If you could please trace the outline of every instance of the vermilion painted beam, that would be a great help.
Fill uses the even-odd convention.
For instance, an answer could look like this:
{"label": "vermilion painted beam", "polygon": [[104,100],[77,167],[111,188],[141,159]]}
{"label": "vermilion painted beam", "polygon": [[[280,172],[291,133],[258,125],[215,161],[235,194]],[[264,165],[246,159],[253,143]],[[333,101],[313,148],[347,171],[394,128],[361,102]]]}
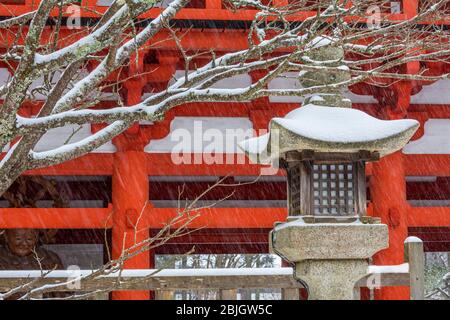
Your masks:
{"label": "vermilion painted beam", "polygon": [[[245,175],[256,176],[260,174],[262,166],[248,163],[248,159],[245,159],[245,164],[204,164],[202,154],[191,154],[191,163],[174,164],[171,154],[163,153],[147,153],[148,162],[147,173],[150,176],[156,176],[167,175],[172,176],[195,175],[204,176],[217,175],[222,176],[233,175]],[[113,169],[112,158],[113,160],[113,153],[108,154],[104,153],[92,153],[81,157],[61,164],[56,166],[26,171],[24,175],[48,175],[52,176],[63,175],[112,175]],[[227,159],[227,155],[217,155],[217,157],[222,157],[224,163]],[[234,155],[229,155],[228,158],[236,157]],[[201,163],[195,163],[196,159]]]}
{"label": "vermilion painted beam", "polygon": [[[0,229],[13,228],[63,229],[67,228],[79,229],[83,228],[102,229],[112,227],[112,206],[108,208],[10,208],[0,209]],[[211,208],[209,209],[204,209],[198,212],[199,216],[189,224],[189,228],[273,228],[275,221],[285,221],[287,214],[286,208]],[[145,216],[141,218],[145,222],[145,226],[154,229],[158,229],[164,226],[177,215],[177,209],[173,208],[156,208],[146,207]],[[174,224],[174,227],[179,226],[179,224]]]}
{"label": "vermilion painted beam", "polygon": [[[0,209],[0,229],[13,228],[50,228],[62,229],[66,228],[75,229],[89,228],[100,229],[112,227],[111,217],[112,207],[107,208],[10,208]],[[199,211],[199,216],[189,224],[189,228],[234,228],[238,229],[255,228],[273,228],[275,222],[285,221],[287,214],[286,208],[212,208]],[[407,219],[409,227],[435,227],[450,226],[450,207],[412,207],[408,209]],[[175,217],[178,209],[172,208],[154,208],[148,207],[145,212],[146,226],[153,229],[161,228]]]}
{"label": "vermilion painted beam", "polygon": [[[199,216],[189,224],[189,228],[273,228],[275,222],[280,221],[285,221],[287,216],[287,208],[211,208],[209,209],[204,209],[198,212]],[[160,228],[169,221],[176,217],[177,212],[175,208],[152,208],[148,207],[147,212],[147,223],[150,228]],[[175,224],[174,227],[181,225]],[[195,213],[191,213],[193,216]]]}
{"label": "vermilion painted beam", "polygon": [[405,165],[406,175],[411,176],[450,176],[450,154],[410,154],[404,155],[405,161]]}
{"label": "vermilion painted beam", "polygon": [[[269,119],[278,116],[282,116],[294,109],[300,106],[300,103],[268,103],[265,105],[258,104],[256,108],[253,102],[217,102],[213,103],[203,102],[197,103],[189,103],[178,106],[172,109],[175,116],[222,117],[249,117],[252,112],[259,112],[264,111],[265,115]],[[425,114],[428,119],[450,119],[450,104],[443,105],[421,104],[410,105],[408,117],[413,117],[419,113]],[[362,103],[354,103],[353,108],[361,110],[370,114],[374,114],[374,111],[378,108],[378,104]],[[36,114],[42,106],[43,101],[32,101],[28,100],[24,102],[23,107],[30,109],[31,114]],[[101,101],[96,105],[100,109],[111,108],[117,106],[117,102],[113,101]],[[159,75],[157,72],[148,76],[156,81],[161,81],[161,79],[157,79]],[[146,65],[146,68],[150,68],[150,65]],[[4,101],[0,99],[0,103]]]}
{"label": "vermilion painted beam", "polygon": [[438,119],[450,119],[450,105],[448,104],[439,105],[427,104],[413,104],[408,108],[408,112],[423,112],[431,119],[435,118]]}
{"label": "vermilion painted beam", "polygon": [[107,208],[8,208],[0,209],[0,229],[17,228],[57,229],[69,228],[74,229],[94,228],[98,229],[111,228],[111,221],[110,216],[112,211],[112,207]]}
{"label": "vermilion painted beam", "polygon": [[206,164],[204,154],[188,154],[185,163],[175,164],[174,161],[179,161],[176,155],[151,153],[147,154],[148,160],[148,166],[147,171],[150,176],[183,176],[188,175],[208,176],[215,175],[222,176],[243,175],[256,176],[260,175],[262,166],[249,163],[248,159],[242,158],[245,162],[241,164],[235,164],[235,161],[227,163],[227,159],[236,159],[235,155],[218,154],[213,157],[222,163]]}
{"label": "vermilion painted beam", "polygon": [[[228,30],[216,29],[210,29],[215,32],[204,32],[196,30],[191,31],[182,37],[181,42],[185,49],[208,49],[213,48],[226,51],[233,50],[240,50],[248,47],[246,31],[232,29]],[[188,8],[182,10],[176,15],[176,19],[187,20],[197,20],[248,21],[252,21],[258,11],[254,10],[240,10],[236,12],[232,12],[229,10],[202,8],[200,9]],[[170,37],[169,33],[163,30],[156,35],[152,40],[152,48],[178,49],[175,41],[167,41]],[[0,8],[0,16],[14,16],[26,13],[32,9],[31,6],[7,6],[3,5]],[[86,28],[82,27],[73,37],[73,30],[63,27],[60,32],[62,40],[61,44],[66,45],[70,42],[75,41],[85,33]],[[82,9],[81,16],[87,18],[93,18],[100,16],[94,12],[104,12],[107,7],[99,7],[95,6],[88,10]],[[302,12],[286,18],[292,21],[301,21],[316,14],[313,12]],[[144,19],[151,19],[156,17],[161,11],[160,9],[152,9],[140,17]],[[5,33],[0,31],[3,34],[4,44],[12,43],[17,32],[11,32]],[[388,19],[395,21],[404,20],[407,16],[404,14],[396,14],[394,15],[389,15]],[[349,17],[345,20],[349,22],[364,22],[364,20],[357,18]],[[42,38],[43,42],[48,42],[48,38],[53,32],[44,32]],[[59,14],[56,9],[50,15],[57,17]],[[24,37],[23,35],[19,40],[18,44],[22,44]],[[441,22],[443,24],[450,24],[450,20]],[[72,35],[69,37],[64,37],[68,33]],[[154,43],[159,43],[157,47]],[[23,31],[27,31],[25,27]]]}
{"label": "vermilion painted beam", "polygon": [[[230,175],[259,175],[261,171],[262,166],[249,163],[246,158],[244,164],[226,164],[227,155],[217,155],[217,159],[223,159],[223,163],[206,164],[201,154],[198,154],[196,159],[194,154],[190,154],[191,163],[173,164],[172,155],[167,153],[147,153],[148,163],[147,172],[149,176],[159,176],[163,175],[174,176],[195,175],[204,176],[217,175],[221,176]],[[92,153],[79,158],[56,166],[28,171],[24,174],[33,175],[111,175],[113,166],[112,161],[113,154],[99,153]],[[407,176],[450,176],[450,155],[444,154],[409,154],[404,156]],[[195,164],[195,159],[200,162]],[[278,175],[283,174],[279,171]]]}
{"label": "vermilion painted beam", "polygon": [[409,207],[407,215],[408,227],[439,227],[450,226],[450,207]]}
{"label": "vermilion painted beam", "polygon": [[[183,9],[176,15],[176,19],[211,20],[253,20],[258,10],[240,10],[236,12],[220,8],[221,9],[209,9],[207,3],[207,8],[187,8]],[[34,8],[29,5],[4,5],[0,7],[0,15],[7,16],[22,14],[30,11]],[[99,13],[104,13],[107,8],[106,6],[83,6],[80,12],[81,17],[99,18]],[[300,12],[289,16],[288,19],[292,21],[301,21],[316,14],[315,12],[306,12]],[[148,11],[139,17],[142,19],[155,18],[162,10],[158,8],[155,8]],[[390,21],[398,21],[405,20],[408,16],[405,14],[388,14],[387,17]],[[360,19],[359,17],[348,17],[345,19],[349,22],[353,21],[364,22],[364,19]],[[58,10],[53,10],[50,15],[56,17],[58,16]],[[447,21],[442,21],[444,25]]]}
{"label": "vermilion painted beam", "polygon": [[301,105],[298,103],[269,103],[265,105],[258,104],[258,107],[252,102],[217,102],[213,103],[203,102],[197,103],[188,103],[174,108],[173,111],[176,116],[188,116],[209,117],[207,116],[216,117],[249,117],[251,112],[259,112],[263,111],[266,112],[267,116],[271,118],[277,116],[282,116]]}
{"label": "vermilion painted beam", "polygon": [[[193,30],[182,36],[181,43],[185,50],[209,49],[213,48],[218,51],[227,51],[225,52],[241,50],[248,48],[247,35],[245,32],[241,32],[234,30],[231,32],[219,30],[213,30],[216,32],[201,32],[197,30]],[[175,41],[171,40],[172,38],[169,32],[162,30],[152,38],[152,49],[159,49],[176,50],[178,49]],[[62,46],[66,46],[87,35],[80,32],[74,35],[73,34],[73,30],[62,30],[62,34],[67,33],[67,37],[62,39],[59,45]],[[0,34],[2,38],[0,44],[0,48],[7,48],[9,44],[14,42],[15,36],[15,32],[5,32],[4,30],[0,30]],[[42,39],[43,44],[51,40],[46,39],[51,35],[49,33],[44,32]],[[18,41],[17,39],[18,44],[23,44],[24,36],[22,36]],[[69,33],[74,36],[69,37]]]}
{"label": "vermilion painted beam", "polygon": [[[300,106],[300,103],[268,103],[265,105],[258,104],[256,107],[253,102],[217,102],[213,103],[203,102],[198,102],[196,103],[188,103],[175,107],[170,111],[177,116],[218,117],[249,117],[251,112],[257,112],[264,111],[269,119],[273,117],[283,115]],[[41,100],[38,101],[26,100],[21,107],[25,109],[33,115],[38,113],[43,104]],[[115,101],[101,101],[95,107],[99,109],[104,109],[116,107],[119,103]],[[353,107],[358,109],[369,110],[373,109],[377,106],[373,104],[353,104]],[[149,68],[153,66],[145,64],[145,68]],[[448,118],[450,118],[450,109],[449,107]],[[0,103],[4,103],[2,99],[0,99]]]}

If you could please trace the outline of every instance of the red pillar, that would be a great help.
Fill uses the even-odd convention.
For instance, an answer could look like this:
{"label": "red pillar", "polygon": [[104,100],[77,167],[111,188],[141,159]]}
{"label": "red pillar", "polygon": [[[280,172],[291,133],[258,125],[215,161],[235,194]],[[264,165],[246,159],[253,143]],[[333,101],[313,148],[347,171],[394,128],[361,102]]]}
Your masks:
{"label": "red pillar", "polygon": [[415,16],[417,15],[418,11],[419,0],[403,0],[402,2],[403,8],[403,12],[407,15],[408,19],[410,19]]}
{"label": "red pillar", "polygon": [[[149,238],[149,231],[145,226],[144,209],[148,201],[149,189],[147,170],[147,160],[146,155],[143,149],[146,143],[140,132],[139,125],[136,123],[133,127],[113,140],[117,148],[114,158],[114,167],[112,179],[113,226],[112,229],[112,255],[113,259],[119,258],[125,249],[140,243]],[[124,269],[147,269],[152,267],[150,261],[150,253],[146,251],[135,256],[125,262]],[[115,291],[112,296],[114,300],[146,300],[150,298],[150,291]],[[127,104],[131,105],[139,102],[141,98],[141,86],[129,86],[127,97]]]}
{"label": "red pillar", "polygon": [[[404,263],[403,250],[403,243],[408,234],[406,217],[408,205],[406,199],[406,191],[405,172],[402,153],[400,151],[383,158],[380,161],[373,164],[373,172],[370,183],[370,192],[373,205],[373,212],[375,216],[381,217],[382,223],[388,224],[389,230],[389,248],[381,251],[374,256],[374,264],[381,265],[392,265]],[[409,291],[408,287],[387,287],[376,291],[375,296],[378,299],[388,300],[409,299]]]}
{"label": "red pillar", "polygon": [[[114,156],[114,168],[112,180],[112,199],[114,211],[113,215],[112,240],[112,253],[113,259],[119,258],[123,250],[143,241],[149,237],[149,233],[148,229],[143,229],[137,222],[141,213],[148,199],[148,178],[146,172],[146,157],[144,152],[138,151],[118,151]],[[126,261],[124,265],[124,269],[145,269],[150,268],[149,252],[144,252]],[[119,291],[113,293],[113,299],[125,300],[134,299],[149,299],[149,292],[145,291]]]}

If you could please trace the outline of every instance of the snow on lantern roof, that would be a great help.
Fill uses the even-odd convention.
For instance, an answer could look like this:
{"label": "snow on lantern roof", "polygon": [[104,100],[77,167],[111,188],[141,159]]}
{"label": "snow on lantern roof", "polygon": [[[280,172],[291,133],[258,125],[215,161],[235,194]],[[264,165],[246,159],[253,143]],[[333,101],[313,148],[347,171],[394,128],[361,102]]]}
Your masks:
{"label": "snow on lantern roof", "polygon": [[253,162],[267,163],[279,157],[285,152],[297,150],[312,150],[318,152],[339,152],[352,153],[362,150],[380,153],[381,157],[401,149],[411,138],[419,126],[418,121],[409,119],[388,121],[375,118],[359,110],[348,108],[328,107],[309,104],[291,111],[283,118],[273,118],[269,125],[269,133],[240,142],[239,147],[244,150]]}

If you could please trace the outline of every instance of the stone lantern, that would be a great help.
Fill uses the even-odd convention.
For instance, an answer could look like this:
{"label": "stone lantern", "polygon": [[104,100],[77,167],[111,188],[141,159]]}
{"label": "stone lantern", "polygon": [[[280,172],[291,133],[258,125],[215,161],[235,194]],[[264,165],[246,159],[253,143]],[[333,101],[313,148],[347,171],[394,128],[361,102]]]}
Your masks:
{"label": "stone lantern", "polygon": [[[418,128],[418,122],[414,120],[403,120],[383,121],[351,107],[351,102],[338,91],[330,91],[306,98],[302,107],[292,111],[283,118],[275,118],[270,121],[268,134],[242,141],[240,146],[254,163],[276,163],[287,172],[288,198],[288,218],[286,222],[277,224],[270,234],[270,250],[295,265],[295,277],[305,282],[308,288],[310,299],[353,299],[355,283],[366,275],[370,257],[388,246],[388,228],[377,219],[366,216],[366,187],[365,164],[399,150],[408,142]],[[349,77],[348,69],[338,63],[343,57],[343,50],[333,45],[325,46],[320,46],[309,55],[308,63],[322,65],[330,63],[333,69],[343,71],[332,75],[327,71],[301,73],[300,82],[305,88],[319,82],[331,84]]]}

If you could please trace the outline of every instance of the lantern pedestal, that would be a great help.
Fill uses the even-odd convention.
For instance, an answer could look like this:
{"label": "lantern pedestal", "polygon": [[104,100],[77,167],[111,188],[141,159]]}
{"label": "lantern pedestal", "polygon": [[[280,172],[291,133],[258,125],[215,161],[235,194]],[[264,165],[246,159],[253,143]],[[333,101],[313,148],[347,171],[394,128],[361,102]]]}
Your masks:
{"label": "lantern pedestal", "polygon": [[354,286],[358,280],[367,275],[368,259],[377,252],[388,247],[388,229],[386,225],[378,223],[372,224],[364,224],[359,222],[349,223],[305,223],[302,218],[293,221],[277,225],[270,235],[270,248],[272,252],[277,254],[287,260],[296,264],[295,277],[306,282],[309,290],[309,299],[323,299],[338,300],[345,299],[349,300],[354,299]]}
{"label": "lantern pedestal", "polygon": [[301,279],[307,283],[309,292],[308,297],[309,300],[355,300],[354,289],[356,282],[362,278],[367,274],[368,261],[359,259],[348,259],[346,260],[305,260],[296,263],[296,272],[295,277]]}

